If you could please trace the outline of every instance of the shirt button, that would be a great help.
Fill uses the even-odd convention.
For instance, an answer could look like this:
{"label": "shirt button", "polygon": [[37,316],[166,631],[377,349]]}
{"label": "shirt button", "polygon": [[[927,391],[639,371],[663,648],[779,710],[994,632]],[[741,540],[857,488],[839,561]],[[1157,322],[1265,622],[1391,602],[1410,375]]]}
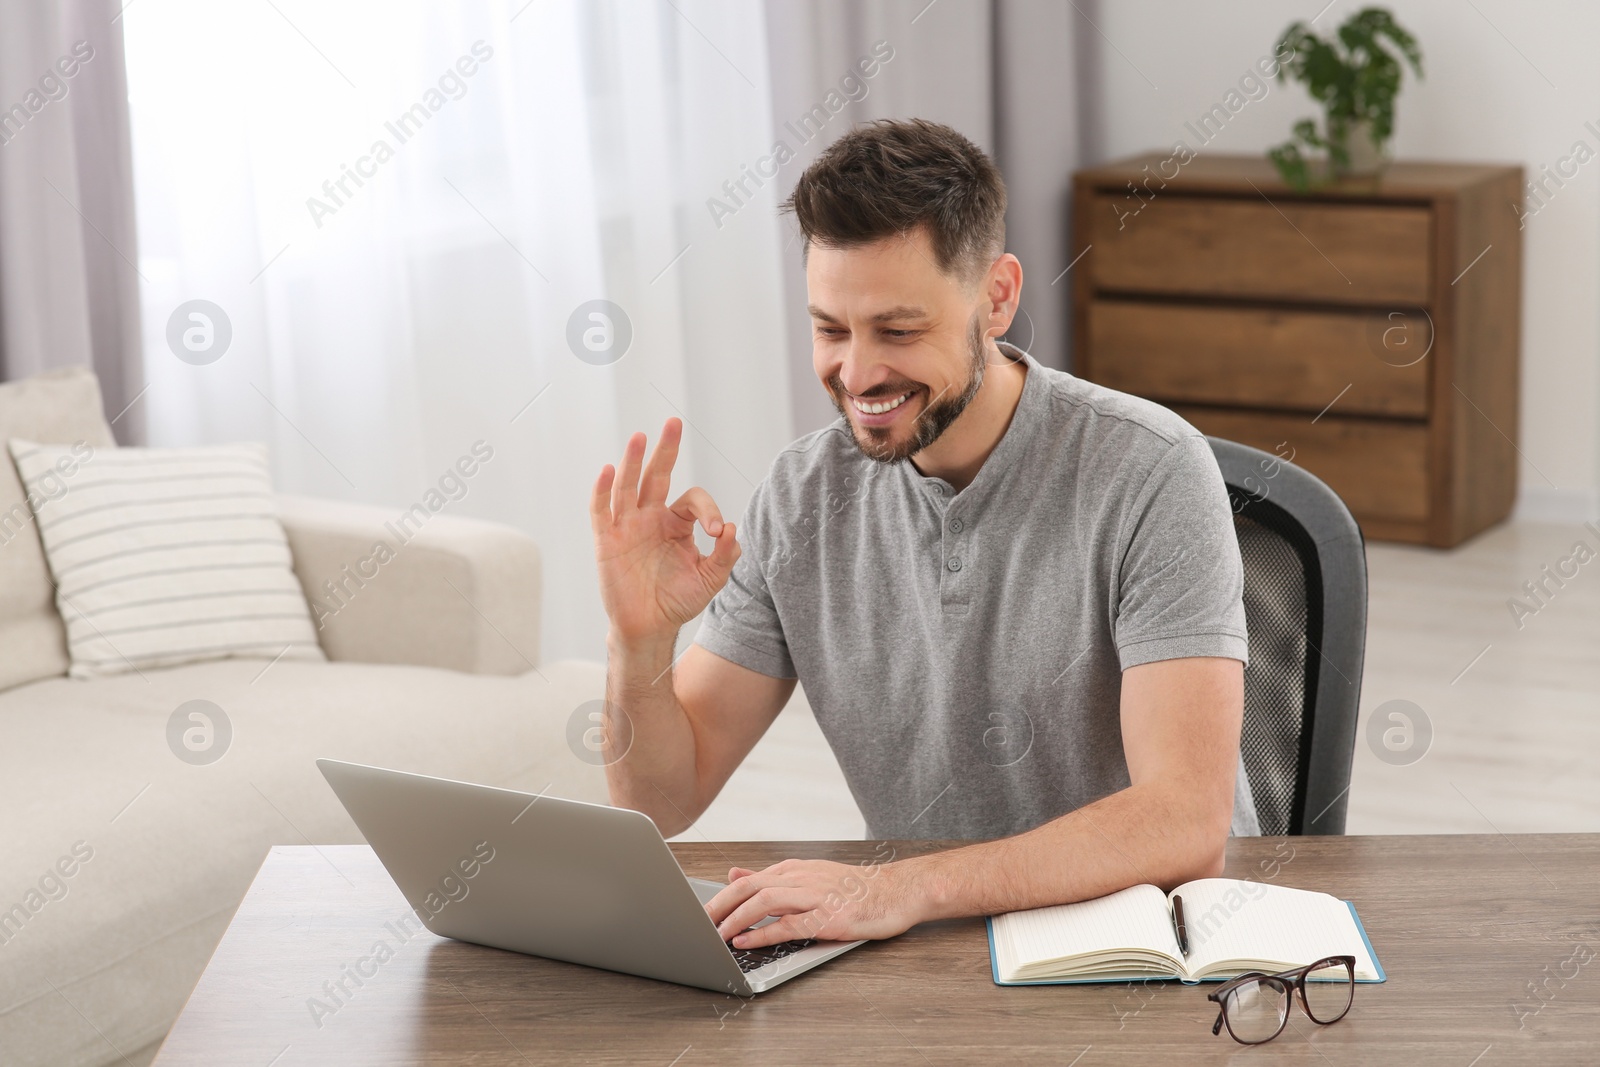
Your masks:
{"label": "shirt button", "polygon": [[964,527],[964,523],[959,518],[955,518],[949,521],[949,530],[954,533],[958,533],[962,531]]}
{"label": "shirt button", "polygon": [[947,565],[948,569],[953,572],[957,572],[961,570],[962,566],[961,560],[957,557],[952,557],[948,560]]}

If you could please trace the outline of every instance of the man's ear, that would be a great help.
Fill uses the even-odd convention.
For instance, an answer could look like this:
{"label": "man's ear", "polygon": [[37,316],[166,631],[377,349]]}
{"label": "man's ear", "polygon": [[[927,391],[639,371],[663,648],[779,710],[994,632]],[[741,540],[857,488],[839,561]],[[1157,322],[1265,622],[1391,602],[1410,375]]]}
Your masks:
{"label": "man's ear", "polygon": [[1002,337],[1007,333],[1019,309],[1023,275],[1021,263],[1013,253],[1003,253],[991,264],[985,279],[986,324],[985,333],[987,338]]}

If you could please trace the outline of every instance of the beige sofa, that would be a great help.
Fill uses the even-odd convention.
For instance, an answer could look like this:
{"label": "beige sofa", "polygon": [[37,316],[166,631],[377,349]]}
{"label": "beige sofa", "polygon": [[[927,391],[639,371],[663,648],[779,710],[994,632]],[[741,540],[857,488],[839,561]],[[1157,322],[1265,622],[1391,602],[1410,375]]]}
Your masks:
{"label": "beige sofa", "polygon": [[[5,830],[0,855],[0,1062],[10,1067],[68,1067],[147,1061],[184,1002],[270,845],[355,842],[361,839],[312,763],[326,756],[604,802],[604,774],[568,749],[565,727],[575,708],[602,695],[603,671],[598,663],[539,663],[540,556],[534,542],[508,527],[438,515],[324,624],[319,636],[330,662],[224,660],[86,681],[65,678],[65,648],[34,531],[6,525],[0,542],[0,685],[0,801]],[[302,585],[314,597],[383,537],[388,510],[285,497],[280,506]],[[79,371],[0,385],[0,437],[111,445],[92,375]],[[219,706],[232,726],[231,742],[222,758],[205,766],[185,762],[168,746],[168,719],[179,705],[198,698]],[[0,478],[0,524],[18,492],[8,458]]]}

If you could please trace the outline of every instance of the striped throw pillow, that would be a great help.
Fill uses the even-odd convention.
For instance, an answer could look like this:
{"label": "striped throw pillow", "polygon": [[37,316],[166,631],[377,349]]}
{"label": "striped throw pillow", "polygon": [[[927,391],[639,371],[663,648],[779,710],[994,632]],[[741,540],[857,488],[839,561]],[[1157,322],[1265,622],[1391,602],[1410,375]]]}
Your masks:
{"label": "striped throw pillow", "polygon": [[264,445],[248,444],[162,449],[45,445],[14,439],[8,444],[28,497],[55,584],[57,605],[66,627],[72,678],[89,678],[226,657],[324,659],[276,510]]}

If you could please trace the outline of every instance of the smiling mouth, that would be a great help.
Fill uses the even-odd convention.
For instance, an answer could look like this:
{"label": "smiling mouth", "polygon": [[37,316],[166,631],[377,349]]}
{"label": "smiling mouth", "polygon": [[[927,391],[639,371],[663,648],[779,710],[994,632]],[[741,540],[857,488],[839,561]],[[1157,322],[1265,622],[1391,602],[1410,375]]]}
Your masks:
{"label": "smiling mouth", "polygon": [[893,399],[875,402],[867,401],[852,396],[850,399],[852,404],[859,413],[872,415],[886,413],[899,407],[914,395],[914,391],[909,391]]}

